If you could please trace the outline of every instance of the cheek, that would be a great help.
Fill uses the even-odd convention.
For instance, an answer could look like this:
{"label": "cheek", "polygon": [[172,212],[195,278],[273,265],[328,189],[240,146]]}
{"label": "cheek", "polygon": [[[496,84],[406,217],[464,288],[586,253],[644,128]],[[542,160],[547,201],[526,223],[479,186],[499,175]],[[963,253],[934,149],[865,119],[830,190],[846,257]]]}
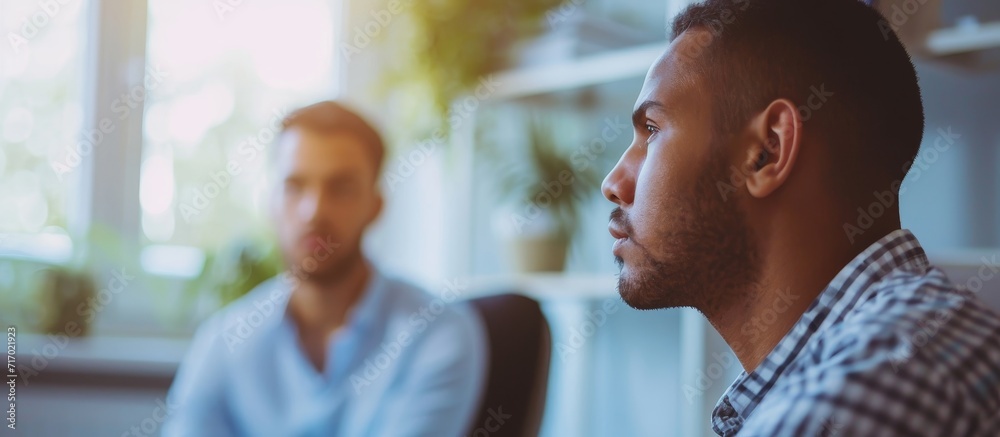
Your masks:
{"label": "cheek", "polygon": [[372,206],[371,201],[366,198],[360,198],[354,197],[337,202],[333,202],[327,206],[324,216],[331,226],[348,231],[362,228],[367,224]]}
{"label": "cheek", "polygon": [[658,155],[653,150],[644,162],[636,181],[635,196],[632,211],[630,216],[637,238],[641,238],[658,235],[667,224],[670,204],[669,199],[674,198],[673,192],[678,185],[672,179],[676,177],[677,173],[668,157],[662,155]]}

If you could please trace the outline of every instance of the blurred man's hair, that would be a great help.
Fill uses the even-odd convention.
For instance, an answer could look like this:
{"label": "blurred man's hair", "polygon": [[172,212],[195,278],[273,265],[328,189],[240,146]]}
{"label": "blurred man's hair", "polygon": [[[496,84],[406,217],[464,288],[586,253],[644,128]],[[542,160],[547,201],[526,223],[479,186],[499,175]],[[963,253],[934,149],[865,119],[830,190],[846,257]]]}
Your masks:
{"label": "blurred man's hair", "polygon": [[733,134],[776,98],[788,98],[800,108],[807,137],[812,131],[828,142],[834,157],[835,185],[857,194],[904,178],[919,148],[924,130],[924,114],[915,69],[905,48],[879,12],[857,0],[709,0],[689,7],[673,20],[671,40],[690,29],[706,29],[712,36],[699,38],[694,49],[680,55],[693,58],[696,74],[711,94],[713,121],[718,134]]}
{"label": "blurred man's hair", "polygon": [[322,101],[296,110],[291,113],[283,120],[281,133],[295,127],[301,128],[324,134],[348,134],[353,135],[365,145],[369,152],[376,170],[375,174],[378,175],[383,165],[385,148],[382,138],[375,128],[356,112],[342,103],[334,101]]}

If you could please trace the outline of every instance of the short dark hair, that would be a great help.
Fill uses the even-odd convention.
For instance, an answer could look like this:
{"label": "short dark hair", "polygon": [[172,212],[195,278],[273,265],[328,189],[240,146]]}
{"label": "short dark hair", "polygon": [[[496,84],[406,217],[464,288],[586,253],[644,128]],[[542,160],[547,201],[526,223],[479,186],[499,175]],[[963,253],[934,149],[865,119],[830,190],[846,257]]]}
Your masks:
{"label": "short dark hair", "polygon": [[380,172],[384,161],[385,147],[382,139],[376,129],[356,112],[341,102],[327,100],[312,104],[293,111],[282,122],[282,133],[294,127],[300,127],[321,133],[329,134],[338,133],[347,133],[355,136],[359,139],[368,147],[375,166],[376,176]]}
{"label": "short dark hair", "polygon": [[[924,128],[924,114],[916,72],[905,48],[879,12],[857,0],[708,0],[703,3],[691,5],[673,20],[671,40],[690,29],[708,29],[711,39],[695,46],[695,73],[711,91],[714,124],[719,133],[731,133],[740,128],[775,99],[786,98],[798,104],[808,131],[813,129],[829,141],[837,168],[865,178],[861,184],[892,182],[905,176],[920,146]],[[858,182],[839,177],[837,183],[854,188]],[[809,97],[818,93],[833,93],[829,96]]]}

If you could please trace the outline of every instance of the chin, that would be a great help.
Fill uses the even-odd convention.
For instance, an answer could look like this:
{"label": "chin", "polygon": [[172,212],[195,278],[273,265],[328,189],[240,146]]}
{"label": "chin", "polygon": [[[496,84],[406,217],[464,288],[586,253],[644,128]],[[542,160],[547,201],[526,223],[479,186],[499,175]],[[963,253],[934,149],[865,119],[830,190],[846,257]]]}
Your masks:
{"label": "chin", "polygon": [[639,295],[636,293],[629,293],[620,291],[619,293],[623,301],[630,307],[637,310],[652,310],[663,309],[664,307],[652,304],[647,297]]}
{"label": "chin", "polygon": [[616,259],[621,267],[618,279],[617,289],[622,300],[631,307],[638,310],[650,310],[696,306],[695,298],[687,293],[695,288],[690,284],[682,285],[683,278],[679,272],[670,273],[664,265],[646,267],[646,269],[630,267],[621,261]]}
{"label": "chin", "polygon": [[618,277],[617,289],[620,296],[625,303],[634,309],[645,310],[660,309],[665,307],[657,303],[660,299],[657,295],[658,289],[650,287],[642,280],[641,275],[625,265],[623,261],[620,257],[616,257],[616,261],[620,267],[620,271]]}

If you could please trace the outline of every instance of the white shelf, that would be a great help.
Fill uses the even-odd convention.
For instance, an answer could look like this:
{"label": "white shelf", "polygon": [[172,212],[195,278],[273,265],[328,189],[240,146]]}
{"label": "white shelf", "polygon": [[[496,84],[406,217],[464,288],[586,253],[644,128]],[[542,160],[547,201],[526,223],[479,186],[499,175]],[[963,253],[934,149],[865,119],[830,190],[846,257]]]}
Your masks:
{"label": "white shelf", "polygon": [[994,248],[964,248],[948,249],[928,250],[927,255],[931,263],[939,266],[977,268],[984,263],[983,259],[992,260],[1000,251],[1000,247]]}
{"label": "white shelf", "polygon": [[562,62],[503,71],[497,74],[495,79],[501,84],[494,95],[495,98],[515,98],[579,88],[613,82],[624,79],[644,77],[650,66],[666,49],[668,43],[662,42],[615,50]]}
{"label": "white shelf", "polygon": [[611,298],[618,298],[617,285],[617,278],[613,275],[552,273],[482,276],[469,278],[470,297],[476,297],[505,292],[516,292],[540,301],[565,301],[569,300],[584,301],[601,300]]}
{"label": "white shelf", "polygon": [[926,44],[928,52],[937,56],[943,56],[989,49],[1000,47],[1000,22],[982,23],[972,28],[962,27],[956,27],[934,30],[927,37]]}
{"label": "white shelf", "polygon": [[[152,337],[122,337],[100,336],[77,338],[70,338],[37,334],[19,333],[17,337],[17,360],[24,365],[33,368],[36,372],[43,373],[47,370],[52,371],[70,371],[74,373],[91,373],[169,377],[175,372],[191,341],[184,339]],[[41,362],[41,368],[34,368]]]}

